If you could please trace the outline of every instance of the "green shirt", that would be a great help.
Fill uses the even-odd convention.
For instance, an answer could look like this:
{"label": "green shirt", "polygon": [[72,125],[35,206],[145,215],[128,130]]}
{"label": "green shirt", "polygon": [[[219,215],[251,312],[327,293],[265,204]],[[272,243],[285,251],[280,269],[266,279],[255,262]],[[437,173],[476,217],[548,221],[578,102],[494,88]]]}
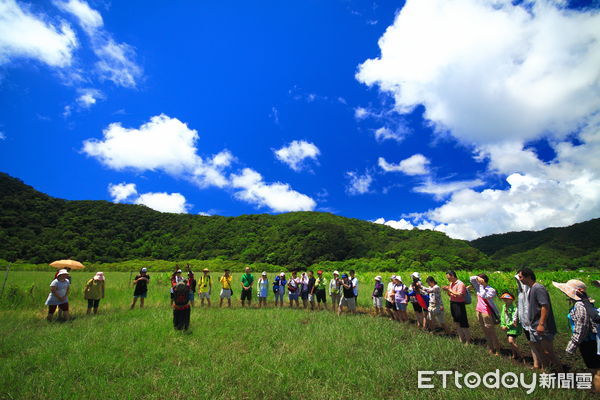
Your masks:
{"label": "green shirt", "polygon": [[241,280],[242,284],[246,287],[251,287],[249,286],[253,283],[254,279],[252,275],[248,273],[247,275],[246,273],[242,275]]}
{"label": "green shirt", "polygon": [[508,328],[506,332],[507,335],[513,335],[517,336],[521,334],[521,326],[518,322],[516,328],[513,324],[513,321],[515,321],[517,317],[517,307],[513,304],[510,305],[504,304],[502,309],[501,316],[501,321],[500,326]]}
{"label": "green shirt", "polygon": [[325,277],[320,277],[322,278],[317,277],[315,284],[315,288],[318,290],[324,290],[326,289],[326,285],[327,283]]}
{"label": "green shirt", "polygon": [[91,278],[86,284],[84,291],[84,298],[92,300],[101,300],[104,296],[104,281],[95,280]]}

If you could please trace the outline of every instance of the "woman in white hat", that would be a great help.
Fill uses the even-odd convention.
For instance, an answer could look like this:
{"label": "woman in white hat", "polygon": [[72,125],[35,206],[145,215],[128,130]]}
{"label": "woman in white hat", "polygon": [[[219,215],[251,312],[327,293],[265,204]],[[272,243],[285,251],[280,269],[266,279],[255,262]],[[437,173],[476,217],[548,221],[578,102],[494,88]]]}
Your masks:
{"label": "woman in white hat", "polygon": [[63,312],[62,317],[65,321],[69,319],[69,311],[68,296],[70,285],[68,278],[69,274],[65,268],[58,271],[55,278],[50,285],[50,290],[51,290],[45,303],[48,307],[47,321],[52,321],[53,315],[57,307]]}
{"label": "woman in white hat", "polygon": [[269,284],[266,271],[263,271],[258,281],[258,289],[257,294],[259,302],[259,308],[260,308],[267,305],[266,302],[269,288]]}
{"label": "woman in white hat", "polygon": [[586,366],[592,370],[593,378],[592,386],[595,392],[600,392],[600,344],[598,341],[598,326],[592,321],[590,313],[584,302],[592,303],[587,296],[586,291],[587,287],[582,281],[573,279],[563,283],[553,282],[553,285],[563,292],[570,300],[572,307],[567,316],[572,332],[571,338],[566,348],[566,353],[573,354],[578,347],[582,357]]}
{"label": "woman in white hat", "polygon": [[88,302],[87,310],[87,314],[90,314],[93,307],[93,313],[97,315],[100,300],[104,298],[105,288],[105,278],[103,272],[97,272],[94,277],[87,282],[84,288],[84,297]]}

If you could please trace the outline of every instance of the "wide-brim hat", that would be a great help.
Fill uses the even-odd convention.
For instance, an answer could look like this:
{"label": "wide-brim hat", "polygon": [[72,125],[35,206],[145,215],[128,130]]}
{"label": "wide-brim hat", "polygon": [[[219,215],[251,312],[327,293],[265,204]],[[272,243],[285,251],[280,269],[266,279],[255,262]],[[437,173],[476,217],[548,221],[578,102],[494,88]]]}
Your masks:
{"label": "wide-brim hat", "polygon": [[96,280],[104,281],[105,279],[103,272],[97,272],[93,279]]}
{"label": "wide-brim hat", "polygon": [[203,271],[204,272],[210,272],[208,268],[204,268]]}
{"label": "wide-brim hat", "polygon": [[383,280],[382,279],[382,277],[380,276],[376,276],[374,279],[374,280],[379,281]]}
{"label": "wide-brim hat", "polygon": [[562,283],[552,282],[554,286],[560,290],[564,293],[570,298],[576,300],[582,300],[577,294],[577,290],[582,289],[584,292],[587,288],[586,285],[582,281],[573,279],[566,282],[567,283]]}
{"label": "wide-brim hat", "polygon": [[338,275],[339,276],[340,275],[339,271],[335,270],[334,272],[333,270],[333,275]]}
{"label": "wide-brim hat", "polygon": [[513,295],[507,292],[503,293],[500,297],[500,299],[506,299],[513,300],[515,299]]}
{"label": "wide-brim hat", "polygon": [[65,269],[60,269],[57,274],[56,276],[66,275],[68,276],[69,274],[67,270]]}
{"label": "wide-brim hat", "polygon": [[265,272],[264,270],[261,275],[264,276],[268,275],[267,274],[266,270]]}

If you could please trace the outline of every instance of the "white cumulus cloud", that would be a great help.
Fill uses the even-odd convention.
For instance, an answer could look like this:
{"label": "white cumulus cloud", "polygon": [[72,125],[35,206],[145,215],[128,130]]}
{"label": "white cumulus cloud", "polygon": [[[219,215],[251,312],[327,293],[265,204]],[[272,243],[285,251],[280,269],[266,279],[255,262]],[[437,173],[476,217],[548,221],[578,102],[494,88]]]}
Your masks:
{"label": "white cumulus cloud", "polygon": [[146,193],[142,194],[135,200],[134,204],[141,204],[160,212],[173,213],[187,213],[190,206],[186,201],[186,199],[181,193],[164,193]]}
{"label": "white cumulus cloud", "polygon": [[404,160],[403,160],[398,164],[393,164],[389,163],[382,157],[378,157],[378,165],[386,172],[402,172],[408,175],[425,175],[429,173],[429,169],[428,166],[430,162],[426,157],[421,154],[416,154]]}
{"label": "white cumulus cloud", "polygon": [[0,0],[0,64],[4,64],[16,59],[22,58],[35,59],[53,67],[66,67],[72,63],[74,49],[78,46],[78,42],[75,33],[67,23],[63,22],[58,25],[53,24],[43,15],[36,15],[30,11],[30,7],[25,3],[18,3],[13,0]]}
{"label": "white cumulus cloud", "polygon": [[245,168],[238,174],[232,174],[231,179],[233,188],[242,189],[234,194],[239,199],[256,205],[260,207],[265,206],[276,212],[305,211],[311,211],[315,208],[316,204],[312,198],[294,190],[287,184],[278,182],[274,183],[265,183],[262,176],[257,172],[249,168]]}
{"label": "white cumulus cloud", "polygon": [[113,201],[114,202],[118,203],[126,201],[137,195],[136,185],[132,183],[121,183],[119,184],[109,184],[108,189],[110,195]]}
{"label": "white cumulus cloud", "polygon": [[[428,180],[416,187],[415,191],[432,194],[439,199],[449,197],[445,204],[417,216],[411,223],[417,227],[444,231],[453,237],[471,239],[488,234],[519,230],[537,230],[552,226],[563,226],[600,216],[600,43],[600,13],[593,9],[572,10],[564,7],[564,1],[534,0],[525,2],[465,0],[408,0],[379,41],[381,56],[365,61],[359,68],[356,79],[368,85],[375,85],[393,97],[396,111],[402,114],[410,112],[418,105],[424,105],[424,117],[439,133],[446,133],[473,149],[476,160],[486,162],[484,175],[506,178],[507,189],[490,188],[474,189],[485,185],[481,180],[441,183]],[[551,161],[542,161],[529,142],[545,138],[556,155]],[[398,166],[384,164],[388,169]]]}
{"label": "white cumulus cloud", "polygon": [[304,160],[309,159],[316,160],[320,153],[320,151],[317,146],[312,143],[301,140],[294,140],[286,146],[273,151],[277,159],[286,164],[295,171],[297,172],[302,170],[304,166]]}

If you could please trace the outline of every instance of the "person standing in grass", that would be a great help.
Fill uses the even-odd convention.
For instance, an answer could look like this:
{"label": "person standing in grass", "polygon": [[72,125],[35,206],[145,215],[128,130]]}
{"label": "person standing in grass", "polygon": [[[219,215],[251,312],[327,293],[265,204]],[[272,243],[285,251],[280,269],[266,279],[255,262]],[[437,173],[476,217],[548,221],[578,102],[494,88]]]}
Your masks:
{"label": "person standing in grass", "polygon": [[130,310],[134,308],[138,297],[140,300],[140,308],[143,308],[145,299],[147,297],[148,285],[150,277],[147,273],[147,268],[143,267],[140,271],[140,274],[135,276],[134,281],[135,287],[133,295],[133,301],[131,305]]}
{"label": "person standing in grass", "polygon": [[88,301],[87,310],[87,314],[91,313],[93,308],[93,313],[97,315],[100,300],[104,298],[105,288],[105,278],[103,272],[97,272],[94,277],[87,282],[84,288],[84,298]]}
{"label": "person standing in grass", "polygon": [[195,305],[195,293],[197,285],[197,281],[195,278],[194,273],[193,273],[188,264],[188,273],[187,284],[190,289],[189,298],[190,296],[190,303],[192,307]]}
{"label": "person standing in grass", "polygon": [[190,290],[186,280],[178,282],[174,289],[173,304],[173,325],[176,330],[186,330],[189,328],[190,320],[190,313],[191,313],[189,296]]}
{"label": "person standing in grass", "polygon": [[250,273],[251,271],[250,267],[246,267],[244,273],[241,278],[241,286],[242,290],[241,295],[241,304],[243,308],[245,305],[245,301],[248,300],[248,306],[251,306],[252,294],[252,289],[254,281],[254,276]]}
{"label": "person standing in grass", "polygon": [[501,346],[497,336],[495,327],[496,321],[500,321],[500,314],[493,300],[496,296],[496,290],[488,284],[489,277],[485,274],[478,274],[480,275],[470,277],[470,281],[477,295],[476,316],[485,335],[490,354],[496,355],[500,355]]}
{"label": "person standing in grass", "polygon": [[457,332],[460,342],[466,345],[470,342],[470,335],[468,319],[465,300],[467,295],[467,290],[465,284],[457,278],[456,273],[452,270],[446,271],[446,277],[450,284],[451,285],[442,287],[443,290],[447,292],[450,298],[450,302],[451,314],[456,325]]}
{"label": "person standing in grass", "polygon": [[332,311],[337,313],[339,306],[341,289],[341,285],[339,275],[339,273],[336,269],[333,273],[333,277],[330,281],[328,286],[329,296],[331,297],[332,305]]}
{"label": "person standing in grass", "polygon": [[314,278],[314,273],[312,270],[308,271],[308,287],[307,285],[308,293],[308,301],[310,304],[311,310],[314,310],[314,291],[316,280],[315,276]]}
{"label": "person standing in grass", "polygon": [[323,271],[318,269],[317,273],[317,277],[313,289],[313,294],[316,298],[318,310],[321,310],[321,302],[323,305],[326,311],[327,309],[326,296],[326,292],[327,282],[323,275]]}
{"label": "person standing in grass", "polygon": [[388,316],[395,320],[399,321],[396,313],[395,298],[395,294],[394,290],[396,275],[392,275],[386,289],[385,296],[385,302],[386,302],[385,306]]}
{"label": "person standing in grass", "polygon": [[203,274],[200,278],[198,285],[198,292],[201,306],[204,306],[205,299],[209,308],[211,304],[210,296],[212,292],[212,281],[211,277],[209,273],[210,272],[208,268],[203,268]]}
{"label": "person standing in grass", "polygon": [[427,317],[429,321],[429,326],[432,330],[438,327],[442,328],[448,334],[449,330],[445,322],[443,301],[441,295],[441,290],[435,279],[430,275],[426,280],[428,287],[423,287],[422,289],[429,297],[428,313]]}
{"label": "person standing in grass", "polygon": [[407,306],[408,302],[408,288],[403,283],[401,277],[396,275],[394,278],[394,284],[393,289],[394,293],[395,319],[399,322],[408,322]]}
{"label": "person standing in grass", "polygon": [[412,305],[413,309],[415,313],[417,327],[424,329],[427,329],[427,316],[426,311],[427,309],[425,304],[421,293],[423,287],[420,276],[419,272],[414,272],[411,274],[412,282],[410,285],[408,290],[409,294],[409,299]]}
{"label": "person standing in grass", "polygon": [[501,312],[501,318],[500,327],[506,334],[507,340],[511,347],[512,355],[512,359],[519,359],[520,357],[518,346],[515,339],[521,334],[521,327],[518,321],[518,312],[517,307],[513,304],[515,299],[513,295],[509,292],[505,292],[499,297],[504,302]]}
{"label": "person standing in grass", "polygon": [[181,274],[182,274],[182,270],[180,269],[176,266],[175,268],[176,268],[175,272],[171,275],[171,287],[170,292],[171,306],[173,305],[174,299],[174,289],[175,287],[178,283],[183,281],[184,279]]}
{"label": "person standing in grass", "polygon": [[65,268],[58,271],[55,278],[50,285],[50,292],[45,303],[48,307],[47,321],[52,321],[53,315],[57,307],[63,312],[62,317],[63,320],[69,320],[69,311],[68,296],[70,288],[70,281],[68,280],[69,274]]}
{"label": "person standing in grass", "polygon": [[263,271],[258,281],[258,294],[257,292],[259,303],[259,308],[263,306],[266,306],[266,302],[269,288],[269,285],[266,271]]}
{"label": "person standing in grass", "polygon": [[300,289],[300,298],[302,299],[303,303],[303,308],[307,309],[307,305],[309,292],[308,285],[309,287],[309,279],[306,273],[307,272],[302,272],[300,279],[299,277],[300,283],[299,287]]}
{"label": "person standing in grass", "polygon": [[554,337],[557,331],[550,298],[547,289],[542,285],[536,281],[536,277],[533,271],[528,268],[523,268],[518,272],[519,280],[524,284],[530,287],[529,294],[529,341],[533,351],[537,351],[541,368],[560,368],[560,364],[555,354],[553,346]]}
{"label": "person standing in grass", "polygon": [[285,273],[281,272],[274,280],[273,285],[273,289],[275,297],[275,307],[279,306],[283,308],[283,300],[285,295],[286,289],[287,280],[285,278]]}
{"label": "person standing in grass", "polygon": [[231,299],[233,291],[232,288],[232,277],[229,269],[224,269],[224,275],[220,277],[219,282],[221,283],[222,287],[220,294],[220,300],[219,307],[222,307],[223,301],[225,299],[227,299],[228,307],[231,307]]}
{"label": "person standing in grass", "polygon": [[291,272],[291,277],[287,284],[289,303],[290,301],[290,308],[294,308],[293,307],[295,301],[296,308],[299,308],[299,291],[300,281],[297,276],[297,272],[295,270]]}
{"label": "person standing in grass", "polygon": [[356,299],[354,290],[352,282],[347,274],[342,274],[342,280],[341,284],[342,288],[342,297],[340,301],[338,311],[339,316],[343,310],[343,307],[346,306],[350,312],[354,314],[356,310]]}
{"label": "person standing in grass", "polygon": [[587,287],[582,281],[573,279],[563,283],[553,282],[553,285],[564,293],[570,301],[571,308],[566,316],[570,326],[572,335],[568,344],[565,350],[568,354],[574,354],[578,347],[587,368],[591,369],[593,378],[592,385],[594,393],[600,392],[600,344],[598,341],[598,333],[599,325],[593,320],[598,318],[598,311],[592,303],[586,293]]}
{"label": "person standing in grass", "polygon": [[[530,329],[529,306],[529,293],[530,287],[522,283],[519,279],[518,272],[515,276],[518,291],[517,298],[517,307],[518,321],[528,342],[530,341],[530,334],[529,336]],[[541,368],[541,357],[537,350],[530,346],[530,350],[532,355],[534,369],[538,369]]]}
{"label": "person standing in grass", "polygon": [[373,304],[375,311],[376,315],[379,315],[383,313],[383,306],[382,302],[383,298],[384,286],[382,282],[382,276],[377,276],[374,278],[375,282],[374,289],[372,295]]}
{"label": "person standing in grass", "polygon": [[359,284],[359,280],[358,279],[355,275],[355,271],[353,270],[349,270],[349,279],[352,283],[353,289],[356,305],[358,305],[359,287],[358,289]]}

